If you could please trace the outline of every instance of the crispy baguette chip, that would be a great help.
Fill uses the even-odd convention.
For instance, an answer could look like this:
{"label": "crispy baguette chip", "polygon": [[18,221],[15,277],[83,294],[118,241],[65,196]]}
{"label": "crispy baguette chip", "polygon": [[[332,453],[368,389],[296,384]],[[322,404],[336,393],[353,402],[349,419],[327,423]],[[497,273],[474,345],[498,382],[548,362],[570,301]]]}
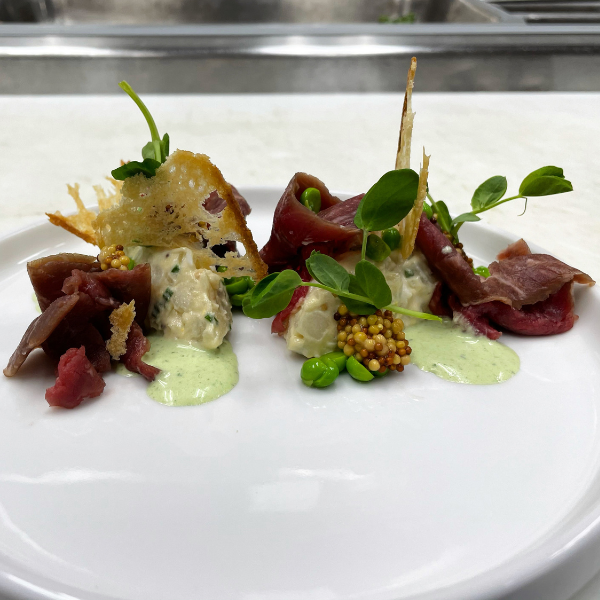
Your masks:
{"label": "crispy baguette chip", "polygon": [[400,127],[398,147],[395,166],[396,170],[410,168],[410,158],[413,123],[415,114],[412,110],[412,93],[417,64],[417,60],[414,56],[411,60],[411,64],[408,72],[406,89],[405,94]]}
{"label": "crispy baguette chip", "polygon": [[[91,244],[98,245],[95,231],[92,225],[97,216],[96,213],[86,208],[81,199],[79,192],[80,188],[79,183],[72,186],[67,184],[68,193],[74,200],[77,207],[78,213],[70,216],[64,216],[58,210],[54,213],[46,213],[49,219],[52,224],[61,227]],[[111,178],[106,179],[112,184],[114,191],[108,194],[101,186],[93,186],[98,200],[99,211],[106,210],[119,202],[121,183]]]}
{"label": "crispy baguette chip", "polygon": [[113,310],[109,316],[109,320],[111,325],[111,336],[106,343],[106,347],[113,360],[117,360],[126,353],[126,343],[131,326],[135,318],[135,299],[128,304],[124,303],[118,308]]}
{"label": "crispy baguette chip", "polygon": [[96,244],[96,238],[92,223],[96,219],[96,214],[85,207],[81,199],[79,192],[80,187],[78,183],[73,186],[67,184],[68,193],[74,200],[77,207],[78,213],[70,216],[64,216],[58,211],[54,213],[46,213],[51,223],[61,227],[91,244]]}
{"label": "crispy baguette chip", "polygon": [[[130,245],[134,244],[166,248],[187,247],[193,251],[196,268],[208,268],[225,265],[229,270],[219,276],[248,275],[259,281],[267,274],[267,267],[261,259],[251,233],[228,184],[217,167],[213,165],[207,156],[177,149],[158,169],[154,177],[148,178],[140,174],[128,178],[122,183],[120,203],[100,213],[93,224],[100,247],[113,244]],[[227,204],[220,214],[212,214],[205,209],[204,203],[214,190]],[[240,256],[237,252],[227,250],[223,258],[213,251],[214,246],[221,246],[230,242],[238,242],[244,246],[245,254]]]}
{"label": "crispy baguette chip", "polygon": [[406,259],[412,254],[419,226],[423,205],[427,192],[428,169],[430,156],[427,156],[423,149],[423,163],[420,170],[417,197],[414,205],[410,212],[402,221],[399,228],[402,235],[401,252],[403,258]]}
{"label": "crispy baguette chip", "polygon": [[[409,258],[413,251],[424,201],[427,193],[427,185],[429,158],[423,150],[423,164],[420,171],[417,197],[414,205],[409,213],[396,227],[402,236],[401,253],[404,259]],[[407,82],[402,114],[395,169],[410,169],[410,159],[413,124],[415,114],[412,110],[412,93],[417,64],[417,60],[413,56],[407,77]]]}

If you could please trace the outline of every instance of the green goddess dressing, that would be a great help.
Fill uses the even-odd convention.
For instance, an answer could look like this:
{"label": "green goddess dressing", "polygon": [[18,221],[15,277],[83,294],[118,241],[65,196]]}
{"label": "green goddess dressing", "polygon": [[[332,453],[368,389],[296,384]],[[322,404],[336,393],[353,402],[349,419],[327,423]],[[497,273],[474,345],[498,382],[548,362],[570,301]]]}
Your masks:
{"label": "green goddess dressing", "polygon": [[476,336],[466,332],[447,319],[442,322],[428,321],[420,321],[406,330],[406,336],[412,349],[411,362],[424,371],[430,372],[449,381],[467,384],[494,384],[508,380],[517,373],[520,367],[519,357],[513,350],[502,344],[483,336]]}
{"label": "green goddess dressing", "polygon": [[[229,341],[225,340],[218,349],[207,350],[192,342],[166,338],[161,335],[151,334],[148,338],[152,346],[143,358],[144,362],[162,370],[148,386],[147,393],[154,401],[170,406],[183,406],[196,405],[211,401],[225,394],[235,386],[239,379],[237,358]],[[131,375],[121,363],[117,368],[118,374]]]}

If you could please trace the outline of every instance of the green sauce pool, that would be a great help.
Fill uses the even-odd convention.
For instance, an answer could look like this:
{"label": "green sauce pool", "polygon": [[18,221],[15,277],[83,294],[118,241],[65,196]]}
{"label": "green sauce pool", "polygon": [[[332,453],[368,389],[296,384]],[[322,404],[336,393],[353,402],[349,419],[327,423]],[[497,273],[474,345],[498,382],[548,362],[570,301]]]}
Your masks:
{"label": "green sauce pool", "polygon": [[467,384],[494,384],[508,380],[519,371],[520,363],[518,355],[511,349],[498,342],[483,336],[476,336],[465,332],[450,321],[444,319],[443,323],[431,321],[421,321],[406,329],[406,336],[412,349],[411,362],[424,371],[430,372],[449,381]]}
{"label": "green sauce pool", "polygon": [[[166,338],[160,335],[153,335],[148,336],[152,348],[143,357],[143,361],[162,370],[155,380],[148,385],[147,394],[155,401],[170,406],[186,406],[202,404],[216,399],[230,391],[239,381],[237,358],[229,341],[225,340],[218,349],[207,350],[191,342]],[[117,373],[125,375],[129,373],[120,363],[117,368]]]}

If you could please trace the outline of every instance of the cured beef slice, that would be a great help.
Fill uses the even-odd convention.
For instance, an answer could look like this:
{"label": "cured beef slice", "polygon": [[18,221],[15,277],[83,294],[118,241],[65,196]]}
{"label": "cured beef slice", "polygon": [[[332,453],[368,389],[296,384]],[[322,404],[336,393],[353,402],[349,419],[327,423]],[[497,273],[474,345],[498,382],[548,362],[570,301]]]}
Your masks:
{"label": "cured beef slice", "polygon": [[149,381],[153,381],[160,370],[142,361],[142,357],[150,348],[150,343],[145,337],[139,325],[134,321],[130,330],[126,345],[126,353],[121,357],[121,361],[129,371],[139,373]]}
{"label": "cured beef slice", "polygon": [[45,396],[50,406],[54,406],[66,408],[73,408],[79,405],[83,399],[98,396],[104,391],[105,383],[87,358],[84,346],[80,348],[69,348],[61,358],[58,365],[58,375],[55,385],[47,389]]}
{"label": "cured beef slice", "polygon": [[[343,202],[329,192],[324,183],[315,177],[304,173],[296,173],[283,194],[275,210],[271,235],[269,240],[260,253],[271,272],[289,267],[296,268],[302,264],[303,250],[307,248],[317,248],[321,245],[326,248],[328,254],[337,255],[362,244],[362,231],[354,227],[353,220],[360,198]],[[321,194],[321,211],[317,214],[302,205],[299,199],[303,191],[310,187],[317,188]]]}

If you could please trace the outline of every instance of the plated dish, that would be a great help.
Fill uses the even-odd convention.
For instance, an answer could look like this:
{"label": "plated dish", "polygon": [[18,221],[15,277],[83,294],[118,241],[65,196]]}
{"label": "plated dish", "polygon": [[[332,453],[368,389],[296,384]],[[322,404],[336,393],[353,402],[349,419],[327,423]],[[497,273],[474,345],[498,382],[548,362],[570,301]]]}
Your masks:
{"label": "plated dish", "polygon": [[[288,313],[288,337],[270,334],[275,322],[251,313],[263,308],[267,287],[225,276],[216,257],[209,272],[220,278],[211,305],[190,298],[190,321],[175,306],[163,314],[165,292],[188,282],[197,268],[185,245],[157,250],[110,240],[100,259],[76,269],[111,284],[149,263],[143,294],[118,299],[116,286],[105,299],[103,341],[119,346],[122,319],[129,324],[124,357],[134,321],[143,313],[144,298],[159,310],[146,310],[164,336],[153,339],[146,318],[138,325],[152,345],[137,367],[154,363],[151,352],[172,334],[188,353],[203,353],[203,372],[213,373],[217,349],[204,347],[220,337],[219,325],[204,317],[210,313],[219,320],[219,298],[242,304],[231,308],[231,330],[226,336],[236,354],[240,382],[218,400],[190,409],[169,409],[145,395],[164,373],[177,373],[180,367],[161,366],[150,388],[142,376],[126,378],[111,369],[103,374],[102,396],[82,399],[76,410],[48,409],[42,399],[43,389],[56,387],[53,361],[34,351],[15,378],[2,378],[0,436],[5,462],[0,478],[3,508],[0,590],[16,597],[140,598],[199,597],[282,598],[490,598],[527,585],[579,556],[596,534],[599,443],[594,418],[598,409],[597,326],[592,316],[598,308],[597,292],[581,286],[574,295],[580,322],[560,336],[529,337],[504,334],[502,347],[520,357],[520,372],[497,386],[455,384],[414,366],[418,353],[414,328],[445,325],[392,311],[387,306],[425,314],[436,290],[452,311],[452,294],[441,289],[424,251],[404,260],[392,234],[381,235],[391,252],[383,261],[371,260],[388,284],[393,300],[365,316],[344,305],[343,273],[338,296],[322,288],[294,283],[283,291],[292,297],[308,289],[304,302]],[[91,246],[48,224],[2,241],[3,256],[15,257],[1,268],[5,339],[2,350],[7,362],[26,325],[35,317],[25,264],[62,251],[84,256]],[[401,373],[382,373],[365,382],[340,374],[323,389],[302,374],[305,360],[322,359],[306,345],[328,343],[327,352],[344,352],[350,333],[382,337],[409,342],[411,362]],[[460,230],[460,241],[476,267],[490,264],[507,247],[529,261],[523,244],[482,224]],[[272,240],[275,207],[281,200],[282,189],[240,189],[252,209],[247,224],[259,248]],[[458,248],[432,221],[440,254],[457,262]],[[320,215],[301,203],[303,190],[316,188],[323,204],[329,192],[313,178],[295,197],[307,220]],[[304,335],[310,305],[331,336]],[[347,278],[362,258],[362,241],[344,250]],[[386,310],[402,315],[403,327],[397,334]],[[331,288],[317,262],[313,282]],[[543,598],[562,598],[556,586],[546,584]],[[499,318],[488,303],[475,317]],[[332,209],[352,200],[331,193]],[[570,268],[563,286],[585,276]],[[368,332],[351,330],[364,316]],[[312,292],[330,294],[321,302],[311,302]],[[573,305],[567,302],[558,315],[573,315]],[[294,343],[305,352],[287,352],[284,346]],[[392,336],[368,331],[376,324]],[[363,288],[362,301],[378,300]],[[281,273],[294,264],[278,264],[274,269]],[[477,337],[495,349],[500,342]],[[121,264],[103,270],[109,258]],[[185,331],[194,331],[195,340],[185,340]],[[557,366],[557,339],[560,343],[560,370]],[[323,361],[326,375],[336,370]],[[533,257],[546,254],[534,246]]]}
{"label": "plated dish", "polygon": [[[222,396],[237,384],[237,358],[225,338],[232,325],[232,305],[254,320],[274,317],[272,331],[285,338],[288,349],[308,357],[299,374],[306,386],[329,387],[343,371],[361,383],[403,372],[413,358],[418,366],[448,380],[468,384],[502,383],[517,373],[520,359],[497,341],[502,329],[523,335],[554,335],[570,330],[576,321],[572,289],[575,284],[594,285],[593,278],[549,255],[532,253],[524,239],[510,245],[488,266],[475,266],[458,236],[463,223],[480,221],[478,215],[508,201],[570,192],[573,188],[560,167],[546,166],[524,177],[517,195],[507,196],[507,180],[501,176],[490,177],[475,190],[471,201],[472,211],[452,218],[446,204],[431,197],[428,184],[429,157],[424,153],[419,174],[409,168],[413,122],[412,90],[417,64],[414,58],[408,75],[395,170],[386,173],[365,193],[341,202],[317,177],[302,173],[294,175],[275,209],[270,238],[259,253],[245,218],[251,210],[246,200],[229,185],[208,157],[177,149],[171,155],[169,134],[161,136],[148,109],[126,81],[119,84],[141,110],[153,138],[142,149],[143,161],[129,161],[112,171],[114,191],[110,196],[98,187],[99,214],[85,208],[75,187],[68,187],[79,208],[76,216],[48,213],[50,221],[100,248],[97,256],[62,254],[31,261],[27,268],[42,314],[31,323],[4,371],[4,376],[15,377],[31,351],[40,347],[58,363],[56,384],[45,392],[49,405],[73,409],[86,398],[100,396],[105,386],[102,376],[117,360],[124,374],[139,374],[149,381],[148,396],[169,405],[199,404]],[[415,356],[405,325],[416,344]]]}

